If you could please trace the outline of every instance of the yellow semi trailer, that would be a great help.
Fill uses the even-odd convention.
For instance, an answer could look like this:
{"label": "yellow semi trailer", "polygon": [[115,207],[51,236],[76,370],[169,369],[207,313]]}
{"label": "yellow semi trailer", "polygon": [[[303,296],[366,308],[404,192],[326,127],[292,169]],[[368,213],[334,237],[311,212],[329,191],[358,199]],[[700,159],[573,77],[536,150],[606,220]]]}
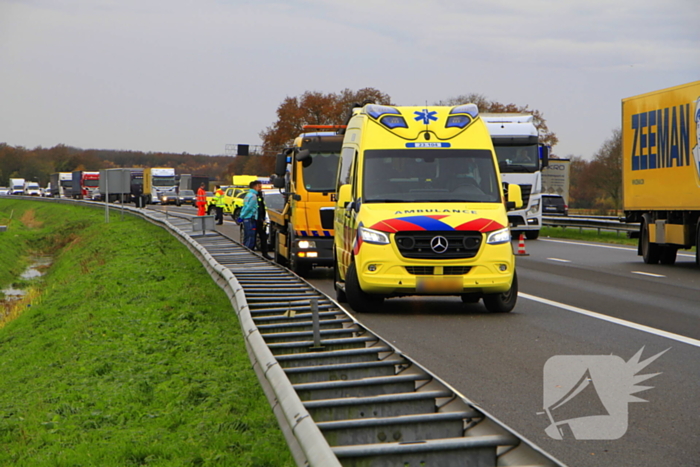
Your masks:
{"label": "yellow semi trailer", "polygon": [[646,264],[675,264],[678,249],[696,248],[696,264],[700,265],[700,212],[700,105],[700,81],[681,85],[628,98],[622,100],[623,193],[626,222],[640,222],[640,230],[634,234],[639,238],[638,251]]}

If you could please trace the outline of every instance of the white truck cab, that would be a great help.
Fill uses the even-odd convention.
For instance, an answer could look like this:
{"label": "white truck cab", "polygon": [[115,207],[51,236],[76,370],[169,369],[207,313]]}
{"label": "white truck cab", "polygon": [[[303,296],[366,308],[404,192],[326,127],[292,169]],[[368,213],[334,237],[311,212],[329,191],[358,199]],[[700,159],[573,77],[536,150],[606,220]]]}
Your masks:
{"label": "white truck cab", "polygon": [[502,180],[510,184],[516,184],[520,186],[522,195],[523,205],[521,209],[510,211],[507,216],[513,232],[524,232],[528,239],[534,239],[538,238],[542,223],[542,210],[541,195],[542,187],[541,170],[548,165],[549,153],[549,148],[540,144],[538,131],[534,124],[532,115],[528,114],[502,113],[504,114],[486,113],[481,115],[490,133],[497,156]]}

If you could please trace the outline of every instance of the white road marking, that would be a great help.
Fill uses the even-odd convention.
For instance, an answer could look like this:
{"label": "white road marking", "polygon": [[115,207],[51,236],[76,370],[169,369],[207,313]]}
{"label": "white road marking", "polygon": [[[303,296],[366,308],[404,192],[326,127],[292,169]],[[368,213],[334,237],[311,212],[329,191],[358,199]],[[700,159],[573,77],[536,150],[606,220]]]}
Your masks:
{"label": "white road marking", "polygon": [[[544,238],[540,237],[539,241],[571,244],[576,245],[596,247],[600,248],[615,249],[631,251],[637,252],[636,248],[616,246],[605,245],[589,243],[573,242],[574,241],[559,240],[548,238]],[[678,253],[677,256],[692,258],[696,258],[694,254],[690,254]]]}
{"label": "white road marking", "polygon": [[661,330],[648,326],[643,325],[595,312],[543,298],[520,292],[518,294],[519,297],[534,301],[565,310],[616,324],[676,341],[698,347],[700,347],[700,340]]}
{"label": "white road marking", "polygon": [[555,258],[546,258],[549,260],[559,262],[568,263],[572,262],[570,260]]}
{"label": "white road marking", "polygon": [[667,276],[658,274],[644,272],[640,271],[631,271],[632,274],[635,274],[647,276],[660,278],[664,278]]}

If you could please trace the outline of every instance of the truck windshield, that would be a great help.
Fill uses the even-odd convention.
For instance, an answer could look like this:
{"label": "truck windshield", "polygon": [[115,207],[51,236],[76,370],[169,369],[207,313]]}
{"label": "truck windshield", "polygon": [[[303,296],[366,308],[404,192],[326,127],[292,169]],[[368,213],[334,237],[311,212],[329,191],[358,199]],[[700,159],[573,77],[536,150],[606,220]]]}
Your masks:
{"label": "truck windshield", "polygon": [[175,185],[175,177],[173,176],[154,176],[153,179],[153,184],[154,186],[163,187],[171,187]]}
{"label": "truck windshield", "polygon": [[311,163],[303,168],[303,183],[306,190],[310,192],[335,192],[336,177],[339,160],[339,153],[319,153],[311,153]]}
{"label": "truck windshield", "polygon": [[364,153],[363,201],[383,203],[402,202],[473,202],[496,203],[501,201],[501,189],[498,182],[491,151],[486,150],[438,149],[399,149],[395,150],[369,150]]}
{"label": "truck windshield", "polygon": [[499,163],[499,168],[502,173],[525,172],[536,172],[539,168],[539,153],[537,144],[529,145],[499,145],[498,140],[494,138],[493,141]]}
{"label": "truck windshield", "polygon": [[85,179],[84,182],[84,186],[88,187],[92,187],[92,188],[100,186],[99,185],[99,180],[91,179]]}

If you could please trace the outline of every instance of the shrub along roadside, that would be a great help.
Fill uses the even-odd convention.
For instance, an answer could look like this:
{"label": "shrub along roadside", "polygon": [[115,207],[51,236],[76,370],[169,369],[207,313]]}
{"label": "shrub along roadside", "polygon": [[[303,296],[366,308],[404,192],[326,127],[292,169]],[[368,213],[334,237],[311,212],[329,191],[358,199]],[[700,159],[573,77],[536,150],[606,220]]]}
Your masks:
{"label": "shrub along roadside", "polygon": [[[162,229],[131,216],[105,224],[100,210],[51,203],[0,200],[0,212],[6,213],[10,204],[20,211],[34,210],[34,219],[43,222],[43,227],[12,226],[19,231],[26,228],[26,254],[29,249],[54,250],[55,261],[40,287],[40,298],[16,320],[0,331],[0,464],[25,466],[190,465],[263,466],[293,465],[292,458],[248,360],[237,319],[225,294],[213,282],[189,251]],[[0,251],[16,237],[0,237]]]}

